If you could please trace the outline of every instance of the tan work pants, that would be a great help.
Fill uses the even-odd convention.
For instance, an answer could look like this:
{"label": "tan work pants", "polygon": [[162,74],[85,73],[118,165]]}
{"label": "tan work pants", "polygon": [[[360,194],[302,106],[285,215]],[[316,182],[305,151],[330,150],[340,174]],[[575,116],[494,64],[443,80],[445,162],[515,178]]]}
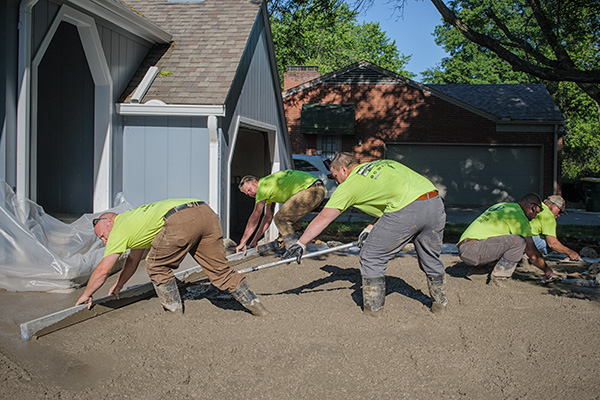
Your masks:
{"label": "tan work pants", "polygon": [[313,186],[303,190],[290,197],[283,205],[274,217],[274,222],[282,236],[293,234],[298,226],[297,221],[319,206],[325,196],[325,189],[322,183],[318,183]]}
{"label": "tan work pants", "polygon": [[151,243],[151,248],[146,259],[146,269],[153,283],[162,284],[170,282],[174,277],[173,269],[177,269],[187,253],[193,256],[206,274],[213,285],[221,290],[231,291],[238,287],[245,278],[228,265],[224,248],[222,230],[218,216],[206,203],[202,205],[177,211],[166,219],[163,227]]}

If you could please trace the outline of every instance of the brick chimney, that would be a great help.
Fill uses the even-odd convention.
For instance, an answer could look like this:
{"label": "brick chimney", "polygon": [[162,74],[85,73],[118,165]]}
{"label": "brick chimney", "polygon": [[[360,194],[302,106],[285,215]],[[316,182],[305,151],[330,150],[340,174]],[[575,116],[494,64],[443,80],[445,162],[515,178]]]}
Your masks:
{"label": "brick chimney", "polygon": [[318,71],[318,66],[288,66],[287,72],[284,73],[284,91],[316,78],[320,77],[321,75]]}

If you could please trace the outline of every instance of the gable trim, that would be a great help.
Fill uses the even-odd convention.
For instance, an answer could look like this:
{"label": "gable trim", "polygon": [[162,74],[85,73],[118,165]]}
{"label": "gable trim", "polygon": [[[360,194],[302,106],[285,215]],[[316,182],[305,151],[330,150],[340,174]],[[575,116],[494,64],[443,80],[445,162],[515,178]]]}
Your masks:
{"label": "gable trim", "polygon": [[169,43],[173,36],[134,11],[129,10],[117,4],[117,2],[106,0],[68,0],[73,4],[126,30],[137,36],[154,43]]}

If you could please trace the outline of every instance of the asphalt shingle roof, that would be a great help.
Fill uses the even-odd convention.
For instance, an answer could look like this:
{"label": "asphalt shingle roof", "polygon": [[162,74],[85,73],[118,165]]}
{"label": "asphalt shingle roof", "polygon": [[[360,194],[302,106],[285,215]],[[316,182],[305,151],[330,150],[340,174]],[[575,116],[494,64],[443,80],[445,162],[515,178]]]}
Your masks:
{"label": "asphalt shingle roof", "polygon": [[427,85],[431,88],[479,109],[500,118],[509,118],[513,120],[544,121],[565,121],[563,116],[556,104],[543,84],[446,84],[442,85]]}
{"label": "asphalt shingle roof", "polygon": [[121,98],[125,98],[131,94],[149,67],[153,65],[159,68],[160,73],[152,84],[142,102],[157,98],[168,104],[219,105],[224,103],[262,2],[258,0],[209,0],[190,2],[170,2],[166,0],[118,0],[174,36],[171,46],[157,45],[153,48],[138,72]]}

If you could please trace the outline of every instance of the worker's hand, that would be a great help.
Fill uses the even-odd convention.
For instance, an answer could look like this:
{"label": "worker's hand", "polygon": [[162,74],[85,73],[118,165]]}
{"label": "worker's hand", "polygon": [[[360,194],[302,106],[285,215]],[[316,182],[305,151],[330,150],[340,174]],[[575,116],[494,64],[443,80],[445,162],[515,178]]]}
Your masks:
{"label": "worker's hand", "polygon": [[574,251],[573,251],[567,255],[567,261],[582,261],[582,259],[578,253]]}
{"label": "worker's hand", "polygon": [[117,299],[120,299],[120,295],[119,294],[122,288],[122,285],[120,285],[117,283],[119,282],[115,283],[109,291],[108,294],[109,295],[113,294]]}
{"label": "worker's hand", "polygon": [[360,249],[363,246],[368,236],[371,231],[372,227],[372,225],[369,225],[360,233],[358,237],[358,241],[357,245]]}
{"label": "worker's hand", "polygon": [[306,250],[306,246],[300,242],[298,240],[297,242],[290,246],[288,250],[282,255],[282,259],[296,258],[297,265],[301,263],[301,258],[303,254]]}
{"label": "worker's hand", "polygon": [[87,302],[88,303],[87,308],[90,309],[91,309],[93,303],[93,299],[92,296],[89,296],[85,294],[83,294],[77,301],[75,305],[77,305],[76,306]]}
{"label": "worker's hand", "polygon": [[244,257],[247,253],[247,248],[245,244],[241,244],[236,247],[236,253],[242,251],[243,249]]}

